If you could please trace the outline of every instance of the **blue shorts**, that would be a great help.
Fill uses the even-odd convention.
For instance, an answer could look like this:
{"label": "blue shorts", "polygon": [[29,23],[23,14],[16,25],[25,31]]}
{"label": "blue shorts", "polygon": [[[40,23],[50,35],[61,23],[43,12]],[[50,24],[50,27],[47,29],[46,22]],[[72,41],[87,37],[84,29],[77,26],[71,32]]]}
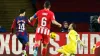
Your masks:
{"label": "blue shorts", "polygon": [[18,36],[17,34],[17,38],[22,44],[26,44],[29,40],[28,41],[28,36],[27,35],[23,35],[19,34]]}

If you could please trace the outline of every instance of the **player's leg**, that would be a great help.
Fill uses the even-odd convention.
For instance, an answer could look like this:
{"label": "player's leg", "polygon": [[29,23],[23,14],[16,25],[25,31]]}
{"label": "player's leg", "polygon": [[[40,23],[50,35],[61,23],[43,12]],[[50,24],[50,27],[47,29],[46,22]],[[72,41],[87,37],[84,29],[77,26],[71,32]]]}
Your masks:
{"label": "player's leg", "polygon": [[66,45],[65,45],[61,47],[56,51],[62,54],[65,54],[66,53],[65,48],[67,49]]}
{"label": "player's leg", "polygon": [[34,51],[33,55],[36,56],[37,56],[38,52],[38,49],[40,45],[40,39],[39,41],[35,41],[34,50]]}
{"label": "player's leg", "polygon": [[27,35],[23,36],[22,40],[23,38],[23,44],[22,42],[23,46],[23,52],[24,56],[27,56],[27,53],[26,52],[29,47],[28,48],[29,44],[29,41]]}
{"label": "player's leg", "polygon": [[70,50],[68,45],[65,45],[63,46],[56,51],[62,54],[64,55],[62,56],[70,56]]}
{"label": "player's leg", "polygon": [[47,44],[43,44],[42,42],[42,56],[46,56],[47,50]]}
{"label": "player's leg", "polygon": [[70,53],[67,53],[63,55],[70,56]]}
{"label": "player's leg", "polygon": [[27,53],[25,48],[27,46],[24,44],[22,48],[22,56],[27,56]]}
{"label": "player's leg", "polygon": [[28,41],[25,45],[26,52],[28,49],[29,51],[29,43]]}
{"label": "player's leg", "polygon": [[25,46],[26,46],[23,38],[25,38],[23,36],[19,35],[18,34],[17,38],[22,44],[22,56],[25,56],[26,54]]}
{"label": "player's leg", "polygon": [[73,53],[71,54],[69,55],[71,56],[75,56],[75,54]]}
{"label": "player's leg", "polygon": [[42,44],[43,42],[42,47],[42,56],[46,56],[47,52],[47,47],[50,40],[50,36],[48,35],[44,35],[42,39]]}
{"label": "player's leg", "polygon": [[22,43],[26,45],[25,46],[23,53],[24,51],[24,56],[28,56],[27,55],[26,51],[29,49],[29,43],[28,36],[26,35],[24,36],[23,37],[23,42],[25,43]]}
{"label": "player's leg", "polygon": [[40,47],[40,42],[42,38],[42,35],[38,33],[36,33],[35,38],[34,50],[34,51],[33,55],[36,56],[37,56],[38,50],[39,45]]}
{"label": "player's leg", "polygon": [[63,50],[64,49],[60,48],[56,51],[58,52],[62,54],[63,54]]}

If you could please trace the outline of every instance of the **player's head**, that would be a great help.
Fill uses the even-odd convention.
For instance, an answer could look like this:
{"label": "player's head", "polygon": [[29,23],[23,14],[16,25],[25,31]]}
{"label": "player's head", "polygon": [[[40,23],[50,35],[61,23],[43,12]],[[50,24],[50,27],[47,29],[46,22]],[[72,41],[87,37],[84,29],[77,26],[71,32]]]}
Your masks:
{"label": "player's head", "polygon": [[49,1],[45,1],[44,6],[44,8],[49,9],[50,9],[51,5]]}
{"label": "player's head", "polygon": [[76,29],[76,25],[73,23],[70,24],[68,29],[71,30],[73,29],[74,31]]}
{"label": "player's head", "polygon": [[69,22],[65,21],[63,23],[64,28],[68,28],[68,23]]}
{"label": "player's head", "polygon": [[19,12],[19,14],[23,15],[24,16],[25,16],[26,10],[24,9],[20,9]]}

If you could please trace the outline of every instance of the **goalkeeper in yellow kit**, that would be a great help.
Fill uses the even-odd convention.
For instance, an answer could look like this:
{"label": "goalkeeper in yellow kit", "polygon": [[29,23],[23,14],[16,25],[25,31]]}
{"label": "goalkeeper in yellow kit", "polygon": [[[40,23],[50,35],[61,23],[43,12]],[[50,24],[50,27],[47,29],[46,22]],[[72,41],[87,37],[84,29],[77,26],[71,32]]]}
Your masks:
{"label": "goalkeeper in yellow kit", "polygon": [[70,42],[66,45],[62,46],[61,48],[56,51],[60,53],[64,56],[71,56],[73,53],[74,55],[77,49],[77,43],[79,43],[83,46],[85,46],[78,36],[78,34],[75,30],[75,26],[74,23],[72,23],[70,24],[68,30],[69,28],[68,38]]}

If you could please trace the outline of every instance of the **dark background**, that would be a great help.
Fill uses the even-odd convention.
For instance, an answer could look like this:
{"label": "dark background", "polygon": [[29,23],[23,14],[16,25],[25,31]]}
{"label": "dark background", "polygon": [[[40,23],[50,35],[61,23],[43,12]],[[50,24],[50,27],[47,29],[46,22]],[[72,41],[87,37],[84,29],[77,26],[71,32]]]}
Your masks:
{"label": "dark background", "polygon": [[[80,32],[87,32],[89,31],[90,23],[90,16],[97,15],[99,15],[100,13],[100,1],[98,0],[49,0],[51,3],[51,9],[55,14],[56,20],[61,23],[63,23],[63,21],[68,21],[69,23],[74,22],[76,24],[77,28],[76,30]],[[7,31],[8,32],[10,32],[10,29],[13,19],[19,15],[18,12],[19,9],[24,8],[28,11],[27,12],[26,16],[28,16],[28,18],[34,14],[37,10],[43,9],[43,4],[45,0],[0,0],[0,26],[4,27]],[[59,32],[61,28],[55,27],[57,26],[52,25],[52,26],[51,30],[54,31],[55,31]],[[31,28],[32,27],[28,27],[28,32],[35,32],[36,24],[35,27]]]}

